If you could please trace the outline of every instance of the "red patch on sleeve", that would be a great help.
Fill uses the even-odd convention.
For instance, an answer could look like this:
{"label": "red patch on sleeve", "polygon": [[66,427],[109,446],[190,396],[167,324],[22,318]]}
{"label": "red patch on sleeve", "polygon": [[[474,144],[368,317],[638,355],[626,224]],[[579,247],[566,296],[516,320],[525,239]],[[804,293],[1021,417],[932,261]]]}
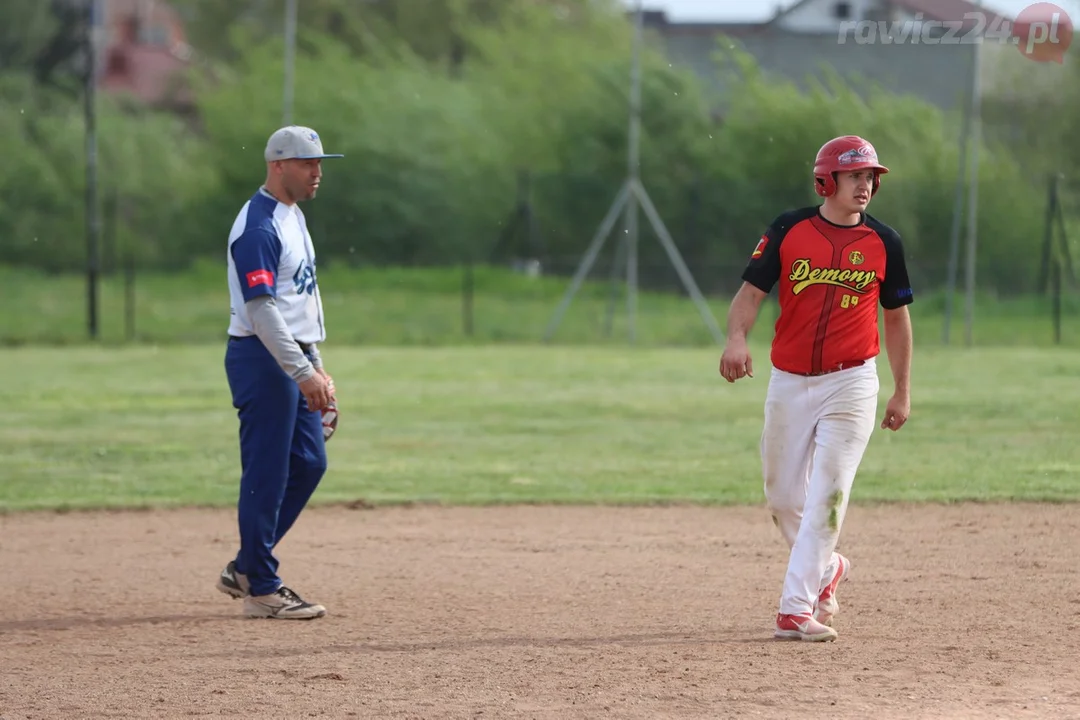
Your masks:
{"label": "red patch on sleeve", "polygon": [[768,238],[766,236],[762,236],[753,252],[751,257],[755,259],[761,257],[766,246],[768,242]]}
{"label": "red patch on sleeve", "polygon": [[274,283],[273,275],[267,270],[261,269],[247,273],[246,278],[249,289],[263,284],[272,286]]}

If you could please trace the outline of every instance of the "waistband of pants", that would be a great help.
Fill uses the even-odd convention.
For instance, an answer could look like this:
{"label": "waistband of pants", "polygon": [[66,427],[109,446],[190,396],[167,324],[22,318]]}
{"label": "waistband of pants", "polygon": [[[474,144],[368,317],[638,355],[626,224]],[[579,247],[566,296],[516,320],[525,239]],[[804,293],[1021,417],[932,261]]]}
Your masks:
{"label": "waistband of pants", "polygon": [[[312,346],[310,343],[305,343],[294,340],[300,348],[303,353],[309,354]],[[254,335],[240,337],[231,335],[227,338],[229,342],[236,342],[253,338],[258,337]]]}
{"label": "waistband of pants", "polygon": [[846,361],[827,368],[823,368],[818,371],[806,372],[802,372],[780,369],[791,374],[806,377],[816,377],[834,373],[839,371],[853,368],[865,365],[870,361],[864,359],[860,360]]}

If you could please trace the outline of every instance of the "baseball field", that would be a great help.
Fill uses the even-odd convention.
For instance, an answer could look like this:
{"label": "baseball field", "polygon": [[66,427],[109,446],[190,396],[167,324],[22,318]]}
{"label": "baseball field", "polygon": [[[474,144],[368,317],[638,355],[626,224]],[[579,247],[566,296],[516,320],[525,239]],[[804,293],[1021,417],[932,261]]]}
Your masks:
{"label": "baseball field", "polygon": [[[18,347],[0,350],[0,454],[0,567],[10,592],[0,624],[1,718],[272,716],[286,717],[455,718],[1011,718],[1074,717],[1080,713],[1080,684],[1073,666],[1080,654],[1080,515],[1072,503],[1080,493],[1080,354],[1069,348],[916,348],[912,421],[898,434],[876,431],[856,483],[840,546],[854,566],[839,592],[838,641],[824,645],[775,642],[771,630],[787,554],[763,507],[757,450],[768,365],[759,345],[757,378],[731,387],[716,375],[719,350],[564,346],[328,347],[323,354],[339,388],[342,424],[329,446],[331,467],[312,504],[278,550],[285,582],[329,608],[328,617],[308,623],[246,620],[213,583],[235,549],[236,424],[224,380],[221,343],[129,347]],[[892,379],[882,358],[882,409]]]}

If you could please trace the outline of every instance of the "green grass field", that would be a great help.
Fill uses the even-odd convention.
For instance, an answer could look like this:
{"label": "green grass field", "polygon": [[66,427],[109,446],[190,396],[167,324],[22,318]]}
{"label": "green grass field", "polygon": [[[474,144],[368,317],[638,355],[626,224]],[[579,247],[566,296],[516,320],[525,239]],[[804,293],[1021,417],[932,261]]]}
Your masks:
{"label": "green grass field", "polygon": [[[767,375],[766,349],[757,347],[758,377],[732,386],[718,378],[718,350],[507,346],[397,349],[327,346],[324,355],[338,386],[343,415],[340,433],[330,442],[331,468],[314,501],[481,503],[518,502],[627,503],[667,502],[744,503],[762,499],[757,449]],[[0,387],[0,453],[4,458],[0,510],[121,506],[233,505],[238,481],[237,428],[222,369],[223,343],[195,346],[108,348],[0,348],[0,366],[7,381]],[[1080,492],[1080,416],[1080,355],[1071,349],[917,349],[914,373],[914,416],[898,434],[876,432],[853,491],[853,501],[1074,500]],[[882,408],[891,388],[890,372],[881,358]]]}
{"label": "green grass field", "polygon": [[[566,278],[545,277],[529,278],[503,269],[477,268],[472,303],[473,334],[464,333],[462,289],[463,271],[458,268],[415,270],[331,266],[319,272],[331,342],[369,346],[415,346],[538,343],[569,282]],[[136,278],[133,307],[135,340],[145,343],[172,344],[216,342],[223,338],[229,315],[224,267],[205,262],[188,272],[168,275],[141,275]],[[0,344],[79,344],[87,340],[86,285],[79,276],[54,276],[0,267],[0,283],[17,302],[20,311],[0,314]],[[979,296],[975,313],[974,338],[977,347],[1049,347],[1054,343],[1050,298],[999,299]],[[713,342],[694,304],[687,298],[644,292],[639,298],[638,341],[643,346],[708,347]],[[625,301],[619,297],[611,338],[603,333],[610,288],[600,272],[577,294],[554,339],[559,345],[623,345],[627,340]],[[116,344],[125,341],[125,293],[122,277],[106,277],[101,286],[100,336],[103,343]],[[944,296],[919,290],[913,311],[917,344],[924,347],[942,344]],[[1063,309],[1062,346],[1080,348],[1080,296],[1066,295]],[[951,331],[953,345],[964,344],[964,299],[958,296]],[[724,327],[729,297],[711,297],[708,302],[720,326]],[[763,311],[759,326],[767,331],[777,314],[772,302]],[[727,272],[737,278],[738,267]]]}

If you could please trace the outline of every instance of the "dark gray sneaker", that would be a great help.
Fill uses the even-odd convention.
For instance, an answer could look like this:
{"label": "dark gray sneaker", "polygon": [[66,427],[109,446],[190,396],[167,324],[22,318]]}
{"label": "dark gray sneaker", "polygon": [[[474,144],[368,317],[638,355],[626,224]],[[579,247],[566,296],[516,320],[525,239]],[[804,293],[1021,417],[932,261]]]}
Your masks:
{"label": "dark gray sneaker", "polygon": [[261,596],[249,596],[244,599],[244,612],[247,617],[254,618],[290,619],[307,620],[323,617],[326,613],[326,609],[321,605],[305,602],[302,598],[289,588],[282,586],[275,592],[269,595]]}
{"label": "dark gray sneaker", "polygon": [[240,599],[248,596],[250,592],[250,586],[246,576],[237,572],[235,568],[235,561],[230,561],[221,573],[217,582],[216,587],[219,591],[235,599]]}

